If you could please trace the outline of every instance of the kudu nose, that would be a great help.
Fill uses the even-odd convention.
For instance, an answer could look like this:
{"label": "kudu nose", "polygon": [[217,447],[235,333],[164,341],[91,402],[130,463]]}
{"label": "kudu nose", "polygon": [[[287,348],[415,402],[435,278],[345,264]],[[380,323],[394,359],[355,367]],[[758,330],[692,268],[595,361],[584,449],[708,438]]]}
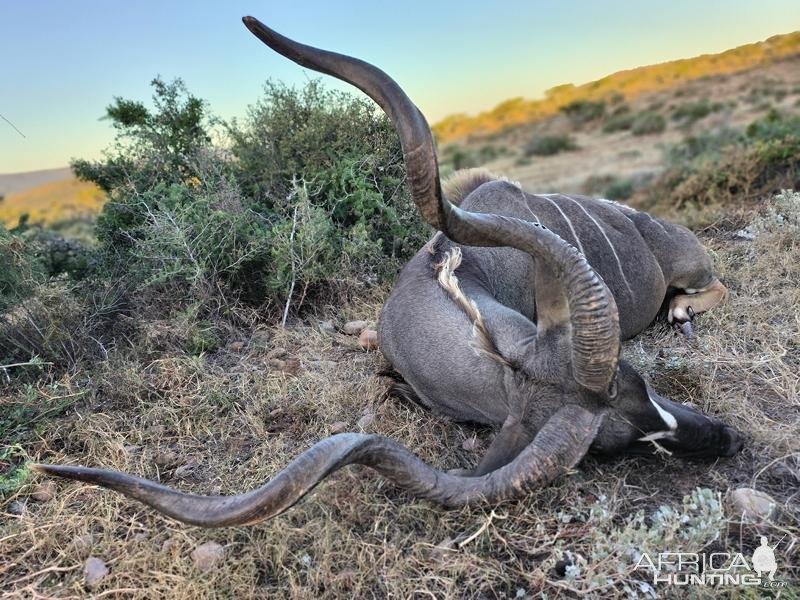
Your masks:
{"label": "kudu nose", "polygon": [[722,451],[722,456],[727,457],[735,456],[744,446],[744,441],[742,435],[735,429],[726,425],[723,430],[723,436],[727,441],[727,447]]}

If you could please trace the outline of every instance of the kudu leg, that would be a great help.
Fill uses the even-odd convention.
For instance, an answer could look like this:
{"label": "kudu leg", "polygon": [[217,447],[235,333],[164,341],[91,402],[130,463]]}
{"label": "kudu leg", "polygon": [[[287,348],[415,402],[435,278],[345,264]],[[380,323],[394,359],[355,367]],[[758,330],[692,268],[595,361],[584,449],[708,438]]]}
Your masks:
{"label": "kudu leg", "polygon": [[506,465],[514,460],[519,454],[534,438],[534,433],[527,429],[517,417],[509,417],[496,435],[482,460],[473,472],[469,473],[470,476],[479,477]]}

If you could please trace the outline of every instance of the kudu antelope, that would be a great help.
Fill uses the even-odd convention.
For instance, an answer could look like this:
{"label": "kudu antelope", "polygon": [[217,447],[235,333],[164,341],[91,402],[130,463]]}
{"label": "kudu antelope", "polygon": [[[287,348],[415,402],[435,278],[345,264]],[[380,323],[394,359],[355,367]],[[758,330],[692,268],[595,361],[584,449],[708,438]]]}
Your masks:
{"label": "kudu antelope", "polygon": [[117,490],[183,522],[210,527],[253,523],[282,513],[338,468],[355,463],[370,467],[412,494],[450,507],[520,497],[571,469],[589,450],[601,453],[637,451],[655,441],[679,455],[731,456],[742,446],[739,434],[719,421],[656,394],[633,368],[619,359],[620,341],[638,334],[653,321],[665,301],[671,322],[689,323],[693,314],[709,309],[724,299],[727,291],[712,273],[711,262],[696,238],[685,229],[609,201],[559,194],[530,195],[515,185],[480,171],[464,172],[443,187],[440,182],[433,139],[426,120],[400,87],[382,71],[360,60],[299,44],[246,16],[245,26],[269,47],[301,65],[346,80],[374,99],[392,120],[400,136],[413,199],[425,220],[439,232],[403,269],[383,309],[379,325],[379,348],[406,381],[399,387],[426,406],[457,421],[471,421],[495,426],[499,431],[480,465],[472,472],[440,472],[425,464],[399,444],[381,436],[346,433],[324,439],[305,451],[263,487],[232,498],[189,495],[124,473],[83,467],[35,465],[37,471],[94,483]]}

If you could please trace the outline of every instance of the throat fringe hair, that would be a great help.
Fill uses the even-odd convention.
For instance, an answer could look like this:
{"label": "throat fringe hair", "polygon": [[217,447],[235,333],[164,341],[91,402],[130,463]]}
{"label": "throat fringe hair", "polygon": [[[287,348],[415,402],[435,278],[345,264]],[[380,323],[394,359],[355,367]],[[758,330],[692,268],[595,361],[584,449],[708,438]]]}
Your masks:
{"label": "throat fringe hair", "polygon": [[475,302],[466,296],[460,286],[458,278],[454,272],[462,262],[462,254],[459,247],[454,247],[445,253],[443,260],[435,265],[438,281],[454,302],[460,307],[470,320],[472,324],[472,339],[469,346],[479,355],[483,355],[497,362],[505,367],[511,367],[510,363],[500,354],[493,341],[486,325]]}

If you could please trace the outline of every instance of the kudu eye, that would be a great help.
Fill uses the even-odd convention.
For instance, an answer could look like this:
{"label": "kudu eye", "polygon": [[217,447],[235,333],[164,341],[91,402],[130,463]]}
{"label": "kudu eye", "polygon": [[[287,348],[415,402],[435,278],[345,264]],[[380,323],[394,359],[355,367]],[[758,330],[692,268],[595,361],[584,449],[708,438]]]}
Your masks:
{"label": "kudu eye", "polygon": [[608,396],[610,400],[615,400],[618,394],[618,388],[617,375],[616,373],[610,384],[608,390]]}

